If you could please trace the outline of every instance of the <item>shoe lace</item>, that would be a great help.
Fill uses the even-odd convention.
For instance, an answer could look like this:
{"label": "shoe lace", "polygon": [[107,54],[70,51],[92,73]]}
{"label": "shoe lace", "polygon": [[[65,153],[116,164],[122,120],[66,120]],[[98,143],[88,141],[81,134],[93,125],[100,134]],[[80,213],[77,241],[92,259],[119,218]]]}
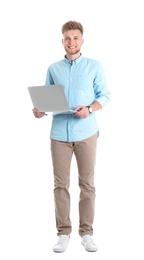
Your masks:
{"label": "shoe lace", "polygon": [[85,241],[86,243],[95,245],[91,236],[87,236],[89,237],[86,237]]}
{"label": "shoe lace", "polygon": [[61,235],[59,239],[58,243],[62,243],[63,242],[67,239],[67,236],[65,235]]}

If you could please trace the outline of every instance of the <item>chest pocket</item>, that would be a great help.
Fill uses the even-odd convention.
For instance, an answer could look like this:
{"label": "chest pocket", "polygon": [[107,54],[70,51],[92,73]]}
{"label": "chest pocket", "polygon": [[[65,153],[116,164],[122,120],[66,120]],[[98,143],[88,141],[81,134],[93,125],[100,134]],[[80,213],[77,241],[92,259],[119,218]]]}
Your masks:
{"label": "chest pocket", "polygon": [[78,77],[77,78],[77,89],[86,90],[88,90],[92,84],[92,82],[87,76],[81,75]]}

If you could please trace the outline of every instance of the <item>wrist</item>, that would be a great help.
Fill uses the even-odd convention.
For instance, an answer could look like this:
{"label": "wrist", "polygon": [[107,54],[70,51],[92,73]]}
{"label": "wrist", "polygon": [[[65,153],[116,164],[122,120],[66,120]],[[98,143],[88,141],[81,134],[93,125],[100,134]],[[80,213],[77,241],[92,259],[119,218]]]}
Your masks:
{"label": "wrist", "polygon": [[88,109],[90,115],[93,111],[92,112],[92,107],[90,106],[86,106]]}

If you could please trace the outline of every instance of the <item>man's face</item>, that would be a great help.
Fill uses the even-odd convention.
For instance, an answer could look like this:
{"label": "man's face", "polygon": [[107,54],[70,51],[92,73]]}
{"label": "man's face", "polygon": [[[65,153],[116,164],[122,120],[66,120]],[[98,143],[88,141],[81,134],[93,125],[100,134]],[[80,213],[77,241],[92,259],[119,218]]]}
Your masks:
{"label": "man's face", "polygon": [[63,35],[62,43],[67,54],[68,53],[69,55],[73,55],[79,53],[82,45],[84,41],[82,38],[82,35],[80,31],[78,30],[67,30],[69,31],[65,31]]}

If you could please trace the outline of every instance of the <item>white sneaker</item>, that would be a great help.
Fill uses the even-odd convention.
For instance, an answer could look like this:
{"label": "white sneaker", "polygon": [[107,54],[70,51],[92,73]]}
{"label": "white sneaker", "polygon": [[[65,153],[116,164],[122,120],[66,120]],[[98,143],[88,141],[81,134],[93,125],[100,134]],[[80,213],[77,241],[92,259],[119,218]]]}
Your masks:
{"label": "white sneaker", "polygon": [[57,243],[53,248],[53,251],[59,253],[64,252],[66,249],[70,239],[70,235],[61,235],[60,234],[59,239]]}
{"label": "white sneaker", "polygon": [[95,244],[94,243],[92,239],[92,236],[90,235],[84,235],[83,237],[82,235],[81,242],[83,246],[84,246],[86,251],[92,252],[96,252],[98,249],[97,245]]}

